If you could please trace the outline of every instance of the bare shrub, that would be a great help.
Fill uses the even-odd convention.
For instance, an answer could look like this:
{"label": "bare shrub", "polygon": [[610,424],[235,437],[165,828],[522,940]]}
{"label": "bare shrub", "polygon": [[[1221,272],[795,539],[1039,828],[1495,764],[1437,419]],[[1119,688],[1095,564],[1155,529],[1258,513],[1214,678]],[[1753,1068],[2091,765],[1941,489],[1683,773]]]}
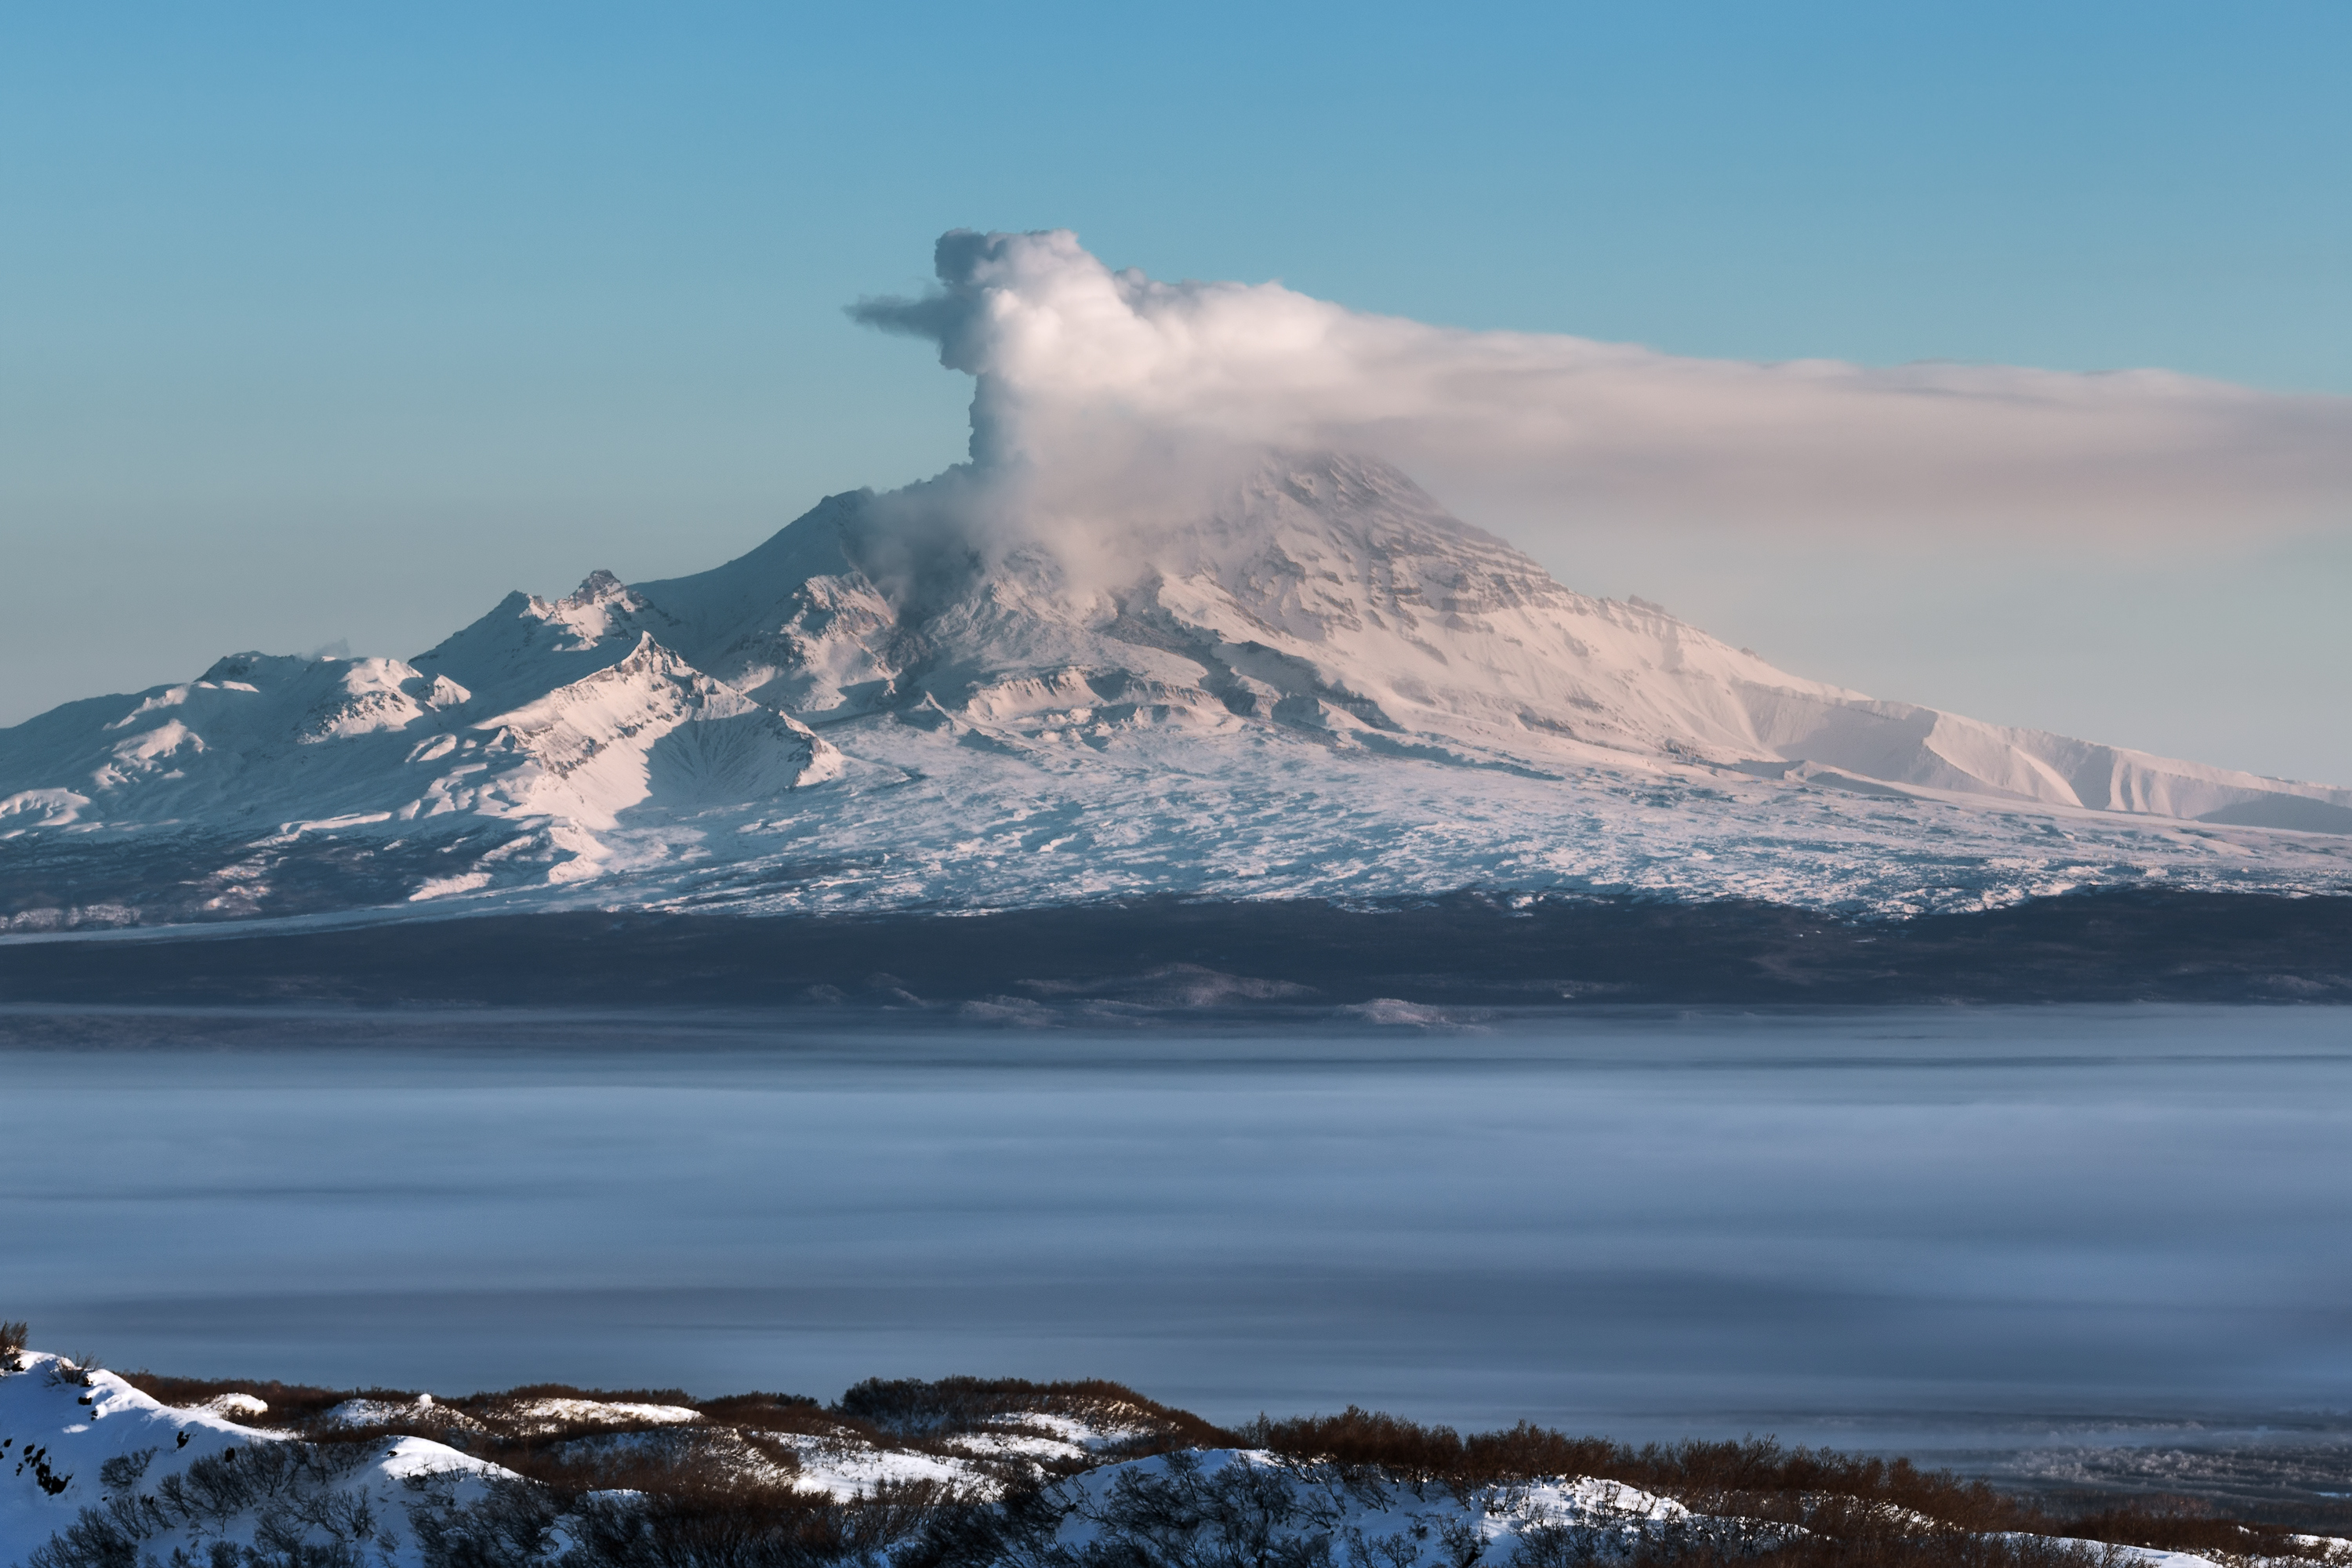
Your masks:
{"label": "bare shrub", "polygon": [[[1076,1506],[1051,1491],[1015,1494],[997,1507],[942,1516],[893,1559],[894,1568],[1337,1568],[1332,1548],[1342,1511],[1327,1495],[1296,1487],[1291,1475],[1277,1468],[1230,1463],[1211,1473],[1195,1454],[1176,1450],[1159,1468],[1122,1472],[1098,1503]],[[1056,1533],[1074,1510],[1090,1526],[1091,1540],[1075,1548],[1057,1542]]]}
{"label": "bare shrub", "polygon": [[902,1439],[942,1436],[978,1430],[1007,1415],[1028,1412],[1062,1415],[1104,1424],[1127,1423],[1138,1429],[1139,1444],[1120,1447],[1121,1454],[1158,1451],[1170,1447],[1208,1447],[1231,1445],[1234,1436],[1191,1413],[1158,1403],[1122,1384],[1097,1378],[1037,1384],[1026,1380],[954,1377],[934,1381],[868,1379],[845,1391],[834,1412]]}
{"label": "bare shrub", "polygon": [[2055,1527],[2069,1534],[2161,1551],[2192,1552],[2229,1563],[2258,1559],[2327,1559],[2329,1551],[2285,1526],[2216,1517],[2207,1505],[2189,1499],[2157,1497],[2137,1499],[2061,1516]]}
{"label": "bare shrub", "polygon": [[452,1489],[425,1481],[409,1517],[427,1568],[520,1568],[547,1562],[559,1527],[571,1545],[562,1561],[571,1568],[787,1568],[866,1561],[922,1531],[941,1509],[972,1507],[972,1499],[932,1482],[887,1484],[851,1502],[662,1454],[626,1454],[553,1481],[519,1480],[496,1483],[474,1504],[458,1505]]}
{"label": "bare shrub", "polygon": [[110,1492],[124,1493],[135,1489],[159,1450],[153,1446],[110,1457],[101,1463],[100,1477],[101,1486]]}
{"label": "bare shrub", "polygon": [[695,1407],[710,1422],[743,1428],[828,1436],[844,1429],[842,1418],[828,1413],[818,1401],[808,1396],[753,1392],[696,1402]]}
{"label": "bare shrub", "polygon": [[[151,1494],[127,1490],[81,1512],[75,1521],[26,1556],[27,1568],[141,1568],[155,1560],[142,1543],[165,1531],[193,1529],[215,1540],[209,1557],[215,1568],[359,1568],[370,1547],[389,1550],[393,1538],[365,1492],[341,1488],[366,1455],[290,1441],[274,1441],[222,1450],[163,1479]],[[118,1459],[100,1471],[102,1482],[137,1484],[152,1451],[109,1477]],[[221,1539],[226,1527],[248,1514],[254,1519],[252,1545],[238,1548]]]}
{"label": "bare shrub", "polygon": [[91,1354],[60,1355],[48,1364],[47,1376],[51,1384],[89,1388],[93,1385],[95,1375],[102,1367],[98,1357]]}
{"label": "bare shrub", "polygon": [[554,1525],[566,1510],[564,1503],[551,1489],[526,1480],[493,1479],[481,1498],[470,1505],[458,1505],[446,1477],[426,1476],[411,1482],[413,1500],[406,1512],[426,1568],[523,1568],[545,1562]]}
{"label": "bare shrub", "polygon": [[143,1370],[120,1374],[127,1384],[166,1405],[190,1409],[226,1394],[245,1394],[261,1400],[268,1406],[265,1414],[239,1421],[243,1425],[270,1428],[299,1428],[346,1401],[365,1398],[389,1403],[407,1403],[416,1397],[413,1392],[379,1389],[338,1390],[272,1381],[173,1378]]}
{"label": "bare shrub", "polygon": [[[1758,1531],[1740,1542],[1646,1540],[1639,1550],[1657,1562],[1696,1563],[1731,1551],[1744,1563],[1776,1563],[1852,1562],[2022,1563],[2038,1553],[2059,1552],[2050,1563],[2074,1562],[2061,1537],[2222,1557],[2325,1560],[2329,1553],[2284,1527],[2222,1519],[2179,1500],[2142,1500],[2059,1513],[1944,1470],[1921,1470],[1906,1459],[1855,1457],[1822,1449],[1785,1448],[1770,1438],[1629,1447],[1522,1424],[1507,1430],[1461,1437],[1453,1429],[1351,1407],[1338,1415],[1255,1422],[1239,1436],[1275,1453],[1448,1485],[1456,1491],[1539,1478],[1587,1476],[1614,1480],[1678,1501],[1700,1515],[1754,1521]],[[1597,1547],[1574,1533],[1541,1536],[1531,1550],[1564,1563]]]}
{"label": "bare shrub", "polygon": [[85,1509],[74,1521],[28,1554],[25,1561],[28,1568],[140,1568],[140,1545],[155,1529],[136,1519],[127,1521],[118,1517],[116,1509]]}
{"label": "bare shrub", "polygon": [[744,1485],[671,1487],[635,1500],[591,1499],[572,1526],[586,1563],[597,1568],[791,1568],[868,1560],[884,1549],[918,1532],[937,1508],[961,1500],[930,1482],[887,1484],[872,1496],[846,1503],[815,1494]]}

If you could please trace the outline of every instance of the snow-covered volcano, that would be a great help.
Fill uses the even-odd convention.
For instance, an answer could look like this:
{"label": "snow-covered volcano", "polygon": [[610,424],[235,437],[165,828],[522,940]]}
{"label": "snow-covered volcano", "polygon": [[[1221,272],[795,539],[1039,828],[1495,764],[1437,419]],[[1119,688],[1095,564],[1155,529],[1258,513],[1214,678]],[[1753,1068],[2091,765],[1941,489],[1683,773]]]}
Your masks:
{"label": "snow-covered volcano", "polygon": [[229,657],[187,684],[68,704],[0,734],[0,915],[22,930],[485,899],[617,907],[979,908],[1139,894],[1374,898],[1476,888],[1508,894],[1643,889],[1899,910],[1992,901],[2116,879],[2315,889],[2352,884],[2352,791],[2264,778],[1885,701],[1788,675],[1648,605],[1576,595],[1510,545],[1453,518],[1398,471],[1365,458],[1270,456],[1221,500],[1173,522],[1104,533],[1128,542],[1078,569],[1041,540],[943,525],[965,471],[905,492],[834,496],[739,560],[697,575],[628,586],[601,572],[556,602],[519,595],[414,660]]}

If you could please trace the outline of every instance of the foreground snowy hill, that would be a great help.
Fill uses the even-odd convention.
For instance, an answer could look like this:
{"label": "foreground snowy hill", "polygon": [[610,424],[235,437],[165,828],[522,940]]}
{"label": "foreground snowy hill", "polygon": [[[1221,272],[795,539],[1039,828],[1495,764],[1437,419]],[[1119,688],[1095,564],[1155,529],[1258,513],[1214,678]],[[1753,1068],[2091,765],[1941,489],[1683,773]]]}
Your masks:
{"label": "foreground snowy hill", "polygon": [[0,734],[0,920],[19,931],[141,924],[417,903],[795,910],[1006,907],[1139,894],[1365,899],[1478,889],[1510,894],[1645,891],[1902,913],[2120,882],[2319,891],[2352,886],[2352,790],[2279,781],[1872,699],[1787,674],[1649,605],[1576,595],[1507,543],[1452,518],[1401,474],[1370,459],[1270,456],[1219,500],[1156,521],[1092,520],[1081,548],[1041,527],[974,525],[989,501],[966,469],[898,493],[835,496],[745,556],[698,575],[627,586],[601,571],[556,602],[519,595],[412,661],[232,655],[186,684],[68,704]]}
{"label": "foreground snowy hill", "polygon": [[[1469,1438],[1356,1411],[1227,1433],[1112,1384],[868,1381],[829,1407],[784,1395],[612,1395],[544,1387],[453,1400],[121,1375],[42,1352],[10,1351],[0,1365],[0,1562],[35,1568],[625,1568],[687,1563],[906,1564],[906,1568],[1133,1568],[1247,1563],[1412,1568],[1768,1559],[1790,1565],[1881,1561],[1996,1568],[2217,1568],[2218,1563],[2343,1568],[2352,1542],[2203,1517],[2116,1509],[2071,1521],[1936,1474],[1749,1443],[1635,1451],[1528,1426]],[[2204,1555],[2133,1541],[2205,1546]]]}

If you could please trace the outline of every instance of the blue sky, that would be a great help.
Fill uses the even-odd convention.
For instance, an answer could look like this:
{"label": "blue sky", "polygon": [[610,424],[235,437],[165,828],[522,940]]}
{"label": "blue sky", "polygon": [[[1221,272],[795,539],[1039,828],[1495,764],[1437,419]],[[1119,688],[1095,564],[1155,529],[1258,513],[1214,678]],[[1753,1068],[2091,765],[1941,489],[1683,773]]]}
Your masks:
{"label": "blue sky", "polygon": [[[1166,277],[1271,279],[1351,307],[1458,326],[1561,331],[1711,357],[1989,361],[2074,370],[2153,364],[2273,389],[2352,394],[2352,9],[2338,5],[954,7],[0,5],[0,549],[15,595],[0,639],[0,723],[71,697],[184,678],[235,647],[415,652],[516,586],[558,592],[597,565],[641,578],[695,569],[740,551],[828,491],[917,479],[961,455],[968,386],[915,344],[856,329],[843,304],[921,285],[941,229],[1070,226],[1103,258]],[[2018,549],[1894,533],[1873,544],[1658,537],[1538,551],[1572,586],[1648,595],[1794,669],[1877,691],[2209,760],[2352,782],[2347,519],[2331,531],[2157,547]]]}

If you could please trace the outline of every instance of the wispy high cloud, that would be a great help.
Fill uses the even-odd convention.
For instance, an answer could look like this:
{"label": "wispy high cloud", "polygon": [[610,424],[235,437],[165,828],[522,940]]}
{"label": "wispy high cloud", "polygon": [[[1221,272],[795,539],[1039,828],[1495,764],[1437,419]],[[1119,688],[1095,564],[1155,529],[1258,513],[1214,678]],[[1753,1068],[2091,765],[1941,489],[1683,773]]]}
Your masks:
{"label": "wispy high cloud", "polygon": [[2352,524],[2352,398],[2274,394],[2154,369],[2084,374],[1934,362],[1879,369],[1825,360],[1764,363],[1682,357],[1563,335],[1462,331],[1355,311],[1271,283],[1167,282],[1103,265],[1067,231],[986,235],[957,230],[938,242],[939,291],[919,300],[870,300],[852,309],[858,321],[936,341],[943,364],[975,375],[973,456],[985,467],[1053,477],[1069,505],[1122,473],[1178,472],[1208,450],[1269,445],[1364,449],[1400,463],[1444,495],[1473,496],[1594,526],[1664,524],[1844,530],[2053,530],[2122,543],[2267,534]]}

